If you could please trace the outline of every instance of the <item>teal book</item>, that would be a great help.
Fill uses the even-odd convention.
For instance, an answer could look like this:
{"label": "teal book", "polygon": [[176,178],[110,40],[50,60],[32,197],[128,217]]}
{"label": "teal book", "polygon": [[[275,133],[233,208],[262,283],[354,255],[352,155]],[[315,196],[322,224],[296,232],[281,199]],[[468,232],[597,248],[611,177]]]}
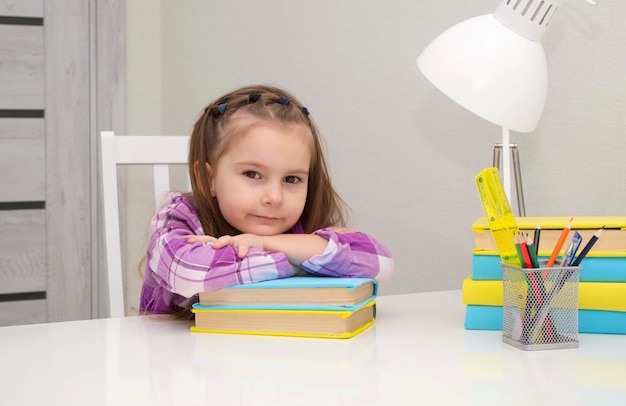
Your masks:
{"label": "teal book", "polygon": [[[590,252],[588,256],[582,261],[582,266],[579,276],[581,282],[626,282],[626,253],[604,253],[600,256]],[[500,264],[501,260],[496,252],[474,250],[472,254],[472,279],[477,280],[502,280],[502,268]],[[539,260],[545,260],[549,257],[540,255]]]}
{"label": "teal book", "polygon": [[[613,334],[626,334],[626,312],[578,309],[578,333],[584,333]],[[464,328],[470,330],[502,330],[503,309],[502,306],[466,305],[466,311]]]}
{"label": "teal book", "polygon": [[323,277],[311,276],[297,276],[287,278],[237,285],[214,291],[200,292],[199,297],[199,305],[208,306],[232,306],[254,308],[260,306],[270,306],[276,309],[284,308],[288,309],[317,307],[344,309],[357,306],[376,297],[378,290],[378,285],[376,279],[363,278]]}

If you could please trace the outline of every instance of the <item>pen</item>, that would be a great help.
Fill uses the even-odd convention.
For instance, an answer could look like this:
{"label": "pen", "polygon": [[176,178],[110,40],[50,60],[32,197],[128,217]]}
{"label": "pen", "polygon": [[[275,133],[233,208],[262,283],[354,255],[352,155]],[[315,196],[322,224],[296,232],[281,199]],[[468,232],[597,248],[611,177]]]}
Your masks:
{"label": "pen", "polygon": [[535,255],[538,255],[539,246],[541,229],[540,224],[539,222],[538,222],[535,228],[534,236],[533,241],[533,245],[535,249]]}
{"label": "pen", "polygon": [[565,242],[567,236],[572,226],[573,216],[563,230],[559,238],[547,263],[546,264],[546,268],[552,267],[556,261],[561,249]]}
{"label": "pen", "polygon": [[569,267],[573,261],[574,257],[580,246],[582,242],[582,238],[581,234],[576,230],[573,236],[569,245],[563,256],[561,263],[561,267]]}
{"label": "pen", "polygon": [[590,239],[589,241],[582,250],[581,252],[576,258],[573,262],[571,266],[578,266],[588,253],[599,238],[605,226],[602,226]]}

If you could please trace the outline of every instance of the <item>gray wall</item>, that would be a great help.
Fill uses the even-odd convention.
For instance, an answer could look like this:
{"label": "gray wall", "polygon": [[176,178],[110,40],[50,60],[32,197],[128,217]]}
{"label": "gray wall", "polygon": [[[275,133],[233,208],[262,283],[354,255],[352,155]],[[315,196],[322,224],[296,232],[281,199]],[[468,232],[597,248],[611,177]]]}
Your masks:
{"label": "gray wall", "polygon": [[[233,88],[250,83],[273,83],[293,91],[308,106],[325,137],[335,184],[354,211],[354,226],[376,236],[391,248],[395,255],[397,274],[381,286],[382,295],[460,288],[462,279],[470,273],[472,240],[470,225],[483,214],[472,179],[480,170],[491,165],[493,143],[499,142],[502,129],[471,114],[442,95],[419,72],[414,61],[427,44],[445,29],[466,18],[495,11],[498,0],[379,1],[369,2],[354,0],[304,2],[283,0],[171,1],[132,0],[127,3],[127,133],[188,134],[195,116],[208,101]],[[511,133],[512,142],[519,143],[528,215],[623,215],[625,160],[621,159],[626,139],[623,135],[626,88],[622,73],[626,64],[625,29],[622,22],[626,1],[601,1],[595,8],[580,0],[565,2],[543,39],[549,66],[549,93],[546,107],[538,129],[532,134]],[[129,221],[130,234],[144,228],[153,208],[146,208],[130,193],[130,211],[139,213]],[[129,261],[133,265],[142,253],[141,234],[129,249]]]}

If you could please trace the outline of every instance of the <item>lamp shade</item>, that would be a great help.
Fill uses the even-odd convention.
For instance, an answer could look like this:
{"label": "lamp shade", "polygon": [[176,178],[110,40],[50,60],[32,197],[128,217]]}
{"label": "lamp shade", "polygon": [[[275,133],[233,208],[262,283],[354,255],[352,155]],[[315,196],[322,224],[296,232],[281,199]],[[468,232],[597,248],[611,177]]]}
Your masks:
{"label": "lamp shade", "polygon": [[419,56],[417,60],[417,65],[427,79],[446,95],[462,106],[481,117],[500,126],[519,132],[532,132],[537,126],[546,101],[548,76],[545,54],[541,42],[529,39],[509,29],[491,13],[466,20],[448,29],[431,42]]}

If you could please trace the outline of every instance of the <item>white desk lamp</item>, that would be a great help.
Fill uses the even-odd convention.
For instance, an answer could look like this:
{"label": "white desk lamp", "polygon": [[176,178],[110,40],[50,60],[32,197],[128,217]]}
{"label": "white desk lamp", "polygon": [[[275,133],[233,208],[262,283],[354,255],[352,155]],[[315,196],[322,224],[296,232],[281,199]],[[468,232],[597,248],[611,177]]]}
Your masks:
{"label": "white desk lamp", "polygon": [[[506,194],[510,201],[510,130],[521,132],[533,132],[537,126],[546,101],[548,77],[545,54],[540,41],[556,12],[564,0],[502,0],[495,12],[466,20],[448,29],[431,42],[418,57],[417,64],[422,73],[441,91],[462,106],[481,117],[502,127],[503,184]],[[595,6],[595,0],[586,0]]]}

